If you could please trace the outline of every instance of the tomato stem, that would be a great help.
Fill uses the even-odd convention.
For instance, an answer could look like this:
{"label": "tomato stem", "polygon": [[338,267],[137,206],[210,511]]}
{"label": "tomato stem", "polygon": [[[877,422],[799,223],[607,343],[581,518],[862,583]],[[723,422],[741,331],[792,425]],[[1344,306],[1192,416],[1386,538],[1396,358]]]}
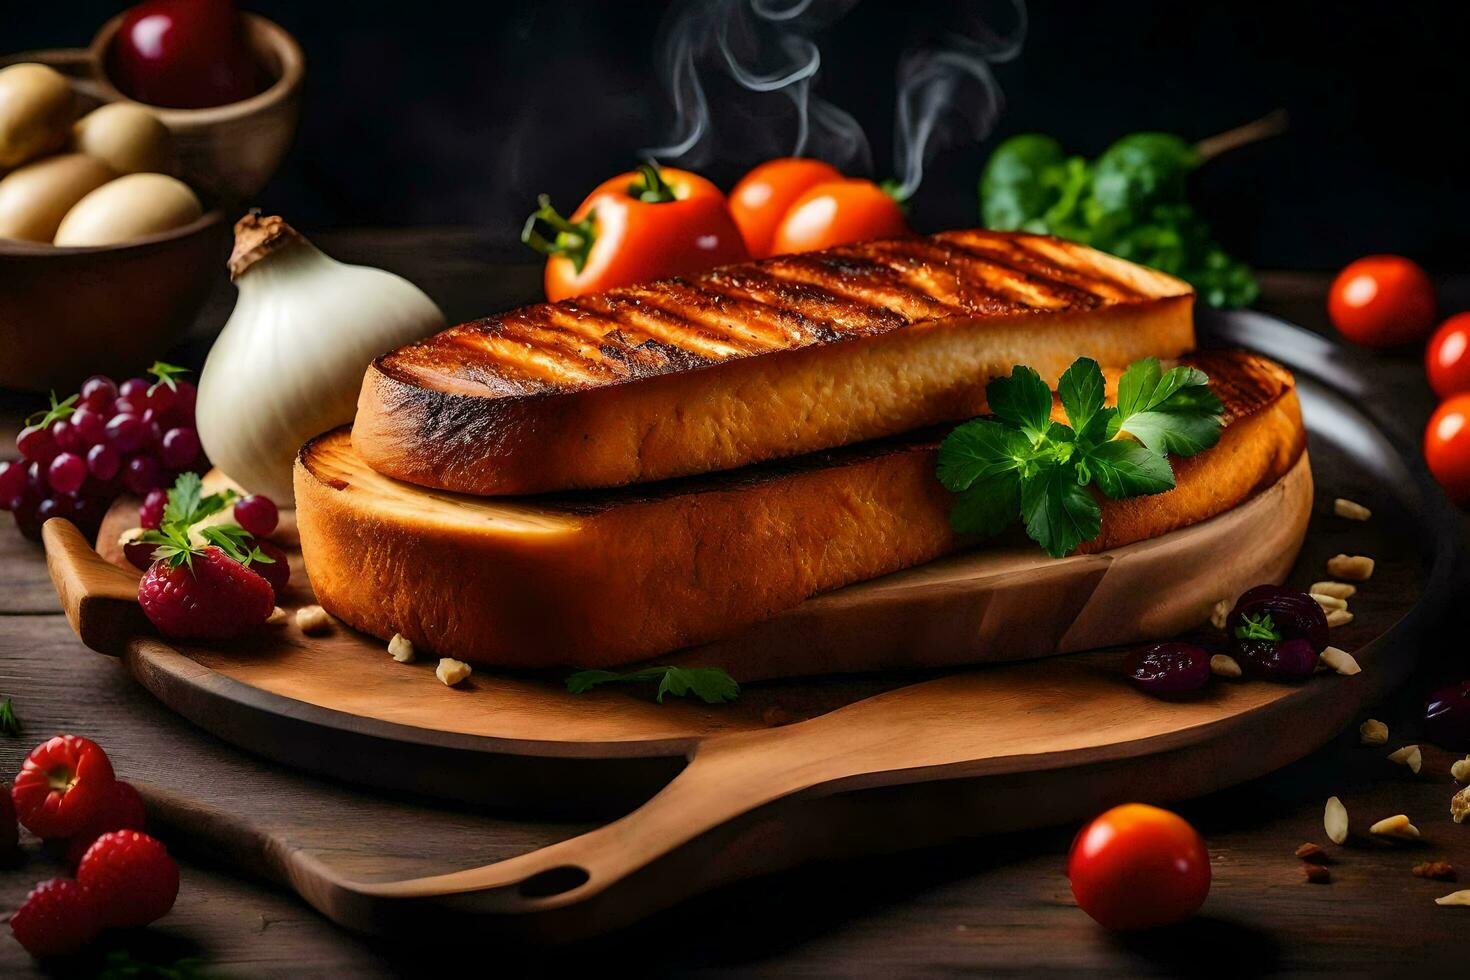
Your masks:
{"label": "tomato stem", "polygon": [[[539,208],[528,217],[521,234],[521,242],[547,257],[562,256],[572,261],[575,272],[582,273],[596,237],[594,224],[595,211],[582,221],[573,222],[560,215],[551,204],[548,195],[538,195]],[[545,225],[551,235],[543,234],[538,225]]]}
{"label": "tomato stem", "polygon": [[913,191],[906,191],[902,182],[894,178],[888,178],[878,183],[880,190],[894,200],[904,214],[908,215],[908,201]]}
{"label": "tomato stem", "polygon": [[629,186],[628,191],[629,195],[644,203],[668,203],[677,199],[674,190],[663,178],[660,169],[652,161],[638,165],[637,170],[638,175]]}

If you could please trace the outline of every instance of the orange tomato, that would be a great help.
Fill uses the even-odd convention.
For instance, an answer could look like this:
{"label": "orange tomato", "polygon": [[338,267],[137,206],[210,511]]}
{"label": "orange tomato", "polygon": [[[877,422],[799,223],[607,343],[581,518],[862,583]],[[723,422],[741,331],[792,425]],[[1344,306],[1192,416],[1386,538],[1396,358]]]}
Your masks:
{"label": "orange tomato", "polygon": [[1391,347],[1420,341],[1434,324],[1436,303],[1433,286],[1424,270],[1409,259],[1393,255],[1373,255],[1354,261],[1341,271],[1331,286],[1328,303],[1329,315],[1337,329],[1350,340],[1371,347]]}
{"label": "orange tomato", "polygon": [[1448,398],[1438,407],[1429,420],[1424,437],[1424,455],[1430,471],[1455,503],[1461,506],[1470,505],[1470,393],[1459,393]]}
{"label": "orange tomato", "polygon": [[568,218],[562,218],[543,195],[540,209],[530,217],[522,234],[522,241],[548,256],[544,276],[545,292],[552,301],[666,277],[697,274],[720,265],[743,261],[749,258],[742,239],[729,213],[724,195],[710,181],[687,171],[643,165],[636,171],[614,176],[594,190]]}
{"label": "orange tomato", "polygon": [[1203,903],[1210,889],[1211,871],[1208,852],[1201,837],[1188,822],[1170,811],[1137,803],[1115,807],[1093,820],[1078,835],[1069,854],[1068,875],[1076,902],[1085,912],[1106,928],[1117,930],[1145,929],[1175,923],[1191,916]]}
{"label": "orange tomato", "polygon": [[864,240],[909,234],[909,230],[900,205],[874,182],[862,179],[846,179],[812,186],[795,200],[777,228],[772,244],[771,254],[784,254],[811,251]]}
{"label": "orange tomato", "polygon": [[1442,399],[1458,392],[1470,390],[1470,313],[1460,313],[1448,318],[1433,334],[1426,349],[1425,362],[1427,377],[1432,388]]}
{"label": "orange tomato", "polygon": [[732,189],[729,200],[730,211],[752,258],[762,258],[772,254],[771,247],[778,227],[792,205],[801,194],[817,184],[841,181],[844,176],[836,168],[820,160],[793,157],[770,160],[753,168]]}

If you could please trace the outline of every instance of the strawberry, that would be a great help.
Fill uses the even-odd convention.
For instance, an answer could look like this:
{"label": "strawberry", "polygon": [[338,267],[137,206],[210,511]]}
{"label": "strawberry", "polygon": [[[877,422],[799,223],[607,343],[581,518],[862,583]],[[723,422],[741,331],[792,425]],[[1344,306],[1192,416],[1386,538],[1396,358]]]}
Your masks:
{"label": "strawberry", "polygon": [[85,852],[96,839],[106,832],[125,829],[144,830],[145,812],[143,800],[137,790],[128,783],[116,780],[98,801],[90,819],[68,841],[66,854],[68,863],[73,867],[77,866]]}
{"label": "strawberry", "polygon": [[169,558],[156,560],[139,584],[139,601],[149,620],[166,636],[184,639],[228,639],[242,635],[268,618],[274,607],[274,592],[267,580],[216,546],[187,551],[189,558],[176,564]]}
{"label": "strawberry", "polygon": [[102,924],[108,927],[124,928],[144,926],[163,916],[173,907],[179,889],[179,869],[160,842],[146,834],[133,830],[119,830],[103,834],[87,850],[78,866],[77,881],[86,888],[95,901]]}
{"label": "strawberry", "polygon": [[28,952],[37,957],[64,955],[76,953],[95,938],[101,929],[97,906],[87,889],[77,881],[57,878],[41,882],[32,890],[23,904],[9,919],[14,936]]}
{"label": "strawberry", "polygon": [[112,766],[104,751],[92,741],[75,735],[58,735],[37,747],[27,756],[11,790],[13,805],[20,822],[42,839],[67,837],[75,833],[91,818],[103,796],[115,780]]}

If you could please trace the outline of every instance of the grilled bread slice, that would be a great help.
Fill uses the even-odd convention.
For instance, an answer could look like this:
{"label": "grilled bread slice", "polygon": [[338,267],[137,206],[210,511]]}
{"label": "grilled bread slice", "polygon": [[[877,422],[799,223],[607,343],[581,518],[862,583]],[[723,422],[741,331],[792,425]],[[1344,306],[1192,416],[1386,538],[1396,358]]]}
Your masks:
{"label": "grilled bread slice", "polygon": [[[342,428],[306,444],[298,458],[295,477],[298,525],[309,578],[322,606],[351,625],[386,639],[398,633],[439,654],[506,666],[616,666],[734,634],[820,593],[928,561],[974,543],[953,533],[947,520],[952,498],[935,479],[935,452],[942,429],[712,476],[671,481],[651,487],[526,499],[494,500],[420,488],[384,476],[365,464]],[[1091,553],[1154,537],[1225,512],[1282,477],[1303,455],[1305,440],[1292,377],[1269,361],[1242,352],[1214,352],[1184,358],[1204,370],[1226,405],[1226,427],[1216,448],[1176,463],[1177,487],[1164,495],[1103,502],[1102,534],[1082,549]]]}
{"label": "grilled bread slice", "polygon": [[960,230],[931,237],[876,241],[719,269],[687,281],[675,279],[520,310],[458,326],[378,358],[366,372],[351,439],[362,459],[378,472],[423,486],[481,495],[505,495],[615,486],[700,474],[881,438],[981,413],[985,381],[1024,362],[1054,383],[1080,349],[1109,366],[1149,356],[1171,357],[1193,348],[1192,291],[1187,283],[1079,245],[1043,236]]}

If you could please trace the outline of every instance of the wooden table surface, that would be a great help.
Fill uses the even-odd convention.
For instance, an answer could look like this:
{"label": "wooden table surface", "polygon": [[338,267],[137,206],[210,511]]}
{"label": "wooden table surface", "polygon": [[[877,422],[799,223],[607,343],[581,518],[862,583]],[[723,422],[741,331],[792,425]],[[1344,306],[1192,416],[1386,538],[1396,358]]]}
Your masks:
{"label": "wooden table surface", "polygon": [[[1436,907],[1432,898],[1470,884],[1470,827],[1449,819],[1451,753],[1426,746],[1423,771],[1416,777],[1349,731],[1307,759],[1271,776],[1180,808],[1210,843],[1215,883],[1203,913],[1179,928],[1123,938],[1103,932],[1073,905],[1063,868],[1074,827],[962,842],[914,853],[812,866],[722,889],[611,937],[561,949],[486,947],[473,936],[409,935],[390,942],[350,936],[280,887],[240,878],[212,854],[185,853],[179,904],[150,930],[109,941],[152,963],[198,956],[208,973],[222,976],[369,977],[444,973],[462,943],[489,968],[515,976],[571,968],[627,968],[650,974],[791,974],[816,976],[955,972],[1117,975],[1405,974],[1463,972],[1470,909]],[[12,696],[25,728],[21,737],[0,737],[0,774],[11,775],[31,745],[60,730],[87,734],[108,749],[121,776],[212,803],[228,804],[232,787],[264,785],[299,809],[301,823],[331,848],[333,825],[382,810],[360,790],[288,771],[234,749],[158,706],[112,662],[81,647],[60,615],[40,551],[0,518],[0,696]],[[535,296],[537,270],[506,266],[473,235],[459,230],[324,234],[320,244],[337,257],[391,268],[424,285],[454,321]],[[1306,885],[1292,852],[1303,841],[1323,842],[1322,804],[1330,794],[1343,797],[1358,824],[1403,811],[1412,817],[1426,840],[1415,847],[1361,846],[1344,851],[1329,885]],[[531,823],[491,814],[464,814],[398,799],[394,819],[422,821],[426,833],[460,833],[469,852],[515,852],[576,832],[581,826]],[[1392,747],[1415,740],[1424,691],[1435,679],[1465,668],[1463,638],[1448,632],[1442,649],[1425,650],[1417,678],[1373,715],[1389,723]],[[1327,276],[1279,273],[1267,276],[1263,308],[1315,329],[1325,329],[1322,306]],[[1384,356],[1383,373],[1400,399],[1404,430],[1416,433],[1433,406],[1416,353]],[[63,872],[29,840],[22,866],[0,871],[0,908],[14,908],[35,881]],[[175,357],[196,366],[233,300],[222,274],[218,292]],[[13,453],[13,430],[34,399],[0,393],[0,454]],[[18,945],[0,936],[0,976],[34,976],[36,968]],[[1464,868],[1460,886],[1412,877],[1411,866],[1440,859]],[[1470,277],[1444,282],[1446,307],[1470,306]]]}

